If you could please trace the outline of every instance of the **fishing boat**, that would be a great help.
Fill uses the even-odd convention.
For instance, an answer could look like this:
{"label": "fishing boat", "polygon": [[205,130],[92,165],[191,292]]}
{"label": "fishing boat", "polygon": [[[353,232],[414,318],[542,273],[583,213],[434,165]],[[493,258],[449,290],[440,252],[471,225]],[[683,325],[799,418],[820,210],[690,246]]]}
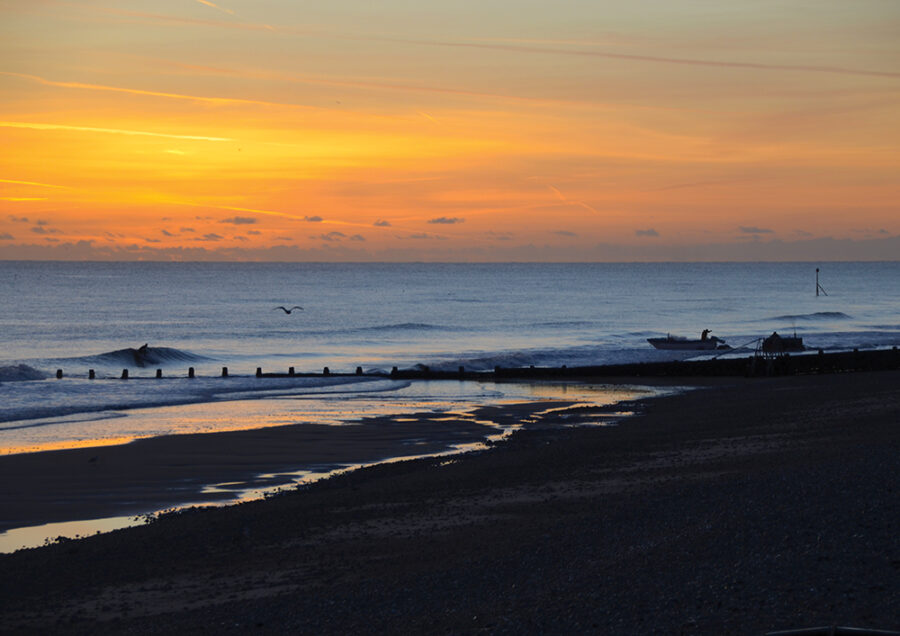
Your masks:
{"label": "fishing boat", "polygon": [[691,339],[669,334],[664,338],[649,338],[648,342],[657,349],[668,350],[707,350],[726,349],[731,348],[725,342],[725,340],[711,335],[709,330],[703,330],[699,339]]}

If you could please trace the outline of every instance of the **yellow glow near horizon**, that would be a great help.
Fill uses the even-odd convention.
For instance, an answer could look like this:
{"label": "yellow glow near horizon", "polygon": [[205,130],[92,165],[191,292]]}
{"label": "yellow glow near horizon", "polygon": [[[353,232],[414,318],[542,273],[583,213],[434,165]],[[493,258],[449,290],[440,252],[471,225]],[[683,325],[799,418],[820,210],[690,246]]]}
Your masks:
{"label": "yellow glow near horizon", "polygon": [[375,8],[355,0],[310,9],[282,0],[219,3],[129,0],[114,7],[48,1],[0,8],[0,145],[0,258],[56,258],[61,246],[76,246],[62,257],[390,260],[664,259],[704,245],[736,246],[777,241],[783,258],[808,254],[792,243],[829,238],[855,242],[900,237],[900,70],[900,42],[888,26],[900,22],[900,7],[873,0],[825,0],[814,16],[798,1],[701,6],[645,0],[632,5],[565,2],[553,9],[510,2],[437,6],[416,15],[392,0]]}

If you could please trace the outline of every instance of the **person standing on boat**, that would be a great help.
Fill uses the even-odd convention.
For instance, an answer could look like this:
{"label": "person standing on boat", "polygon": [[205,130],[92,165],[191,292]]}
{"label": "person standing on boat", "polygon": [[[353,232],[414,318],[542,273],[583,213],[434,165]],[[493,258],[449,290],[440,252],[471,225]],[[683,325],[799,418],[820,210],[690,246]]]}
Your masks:
{"label": "person standing on boat", "polygon": [[701,341],[705,341],[704,342],[708,340],[708,335],[711,331],[708,329],[704,329],[701,334]]}

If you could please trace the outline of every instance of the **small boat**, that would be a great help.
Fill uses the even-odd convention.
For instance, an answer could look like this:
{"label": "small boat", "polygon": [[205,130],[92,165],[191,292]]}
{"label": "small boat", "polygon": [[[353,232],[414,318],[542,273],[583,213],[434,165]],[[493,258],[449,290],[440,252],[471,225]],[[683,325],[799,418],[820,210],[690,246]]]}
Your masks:
{"label": "small boat", "polygon": [[728,349],[729,345],[725,344],[725,340],[715,336],[711,336],[709,330],[703,330],[700,339],[690,339],[669,334],[664,338],[649,338],[648,342],[657,349],[668,350],[705,350]]}
{"label": "small boat", "polygon": [[795,331],[794,336],[782,336],[774,331],[771,335],[763,339],[761,347],[762,351],[767,354],[779,354],[789,352],[804,351],[805,347],[803,343],[802,337],[797,336]]}

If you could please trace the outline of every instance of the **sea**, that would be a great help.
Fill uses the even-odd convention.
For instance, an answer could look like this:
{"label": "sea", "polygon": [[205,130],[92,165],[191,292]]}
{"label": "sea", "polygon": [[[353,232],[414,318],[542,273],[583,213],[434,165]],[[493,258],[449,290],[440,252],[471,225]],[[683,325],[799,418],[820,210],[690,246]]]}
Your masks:
{"label": "sea", "polygon": [[[490,370],[498,367],[568,367],[697,358],[697,352],[658,351],[646,339],[669,334],[694,338],[707,328],[734,348],[728,355],[751,355],[759,339],[774,332],[800,336],[811,350],[886,349],[900,345],[900,262],[551,264],[34,262],[0,261],[0,455],[115,443],[145,437],[310,422],[341,425],[371,414],[436,410],[459,411],[489,402],[559,398],[559,387],[475,382],[408,382],[383,377],[393,368]],[[261,402],[278,408],[244,409],[247,417],[198,416],[198,404]],[[621,388],[594,387],[577,398],[608,404],[624,399]],[[258,378],[255,371],[287,373],[289,369],[319,377]]]}

